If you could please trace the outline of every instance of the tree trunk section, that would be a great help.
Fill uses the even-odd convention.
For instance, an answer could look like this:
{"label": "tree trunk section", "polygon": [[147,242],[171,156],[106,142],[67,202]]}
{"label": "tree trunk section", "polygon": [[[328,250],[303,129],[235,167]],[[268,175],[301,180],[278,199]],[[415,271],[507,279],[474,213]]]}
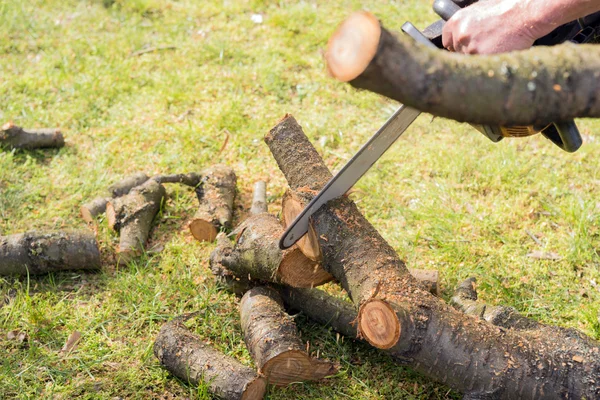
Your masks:
{"label": "tree trunk section", "polygon": [[269,383],[278,386],[284,386],[294,382],[311,381],[319,380],[336,372],[332,364],[326,361],[311,358],[304,350],[305,346],[301,340],[292,317],[285,313],[282,300],[277,291],[271,288],[263,286],[252,288],[241,298],[240,305],[241,324],[246,344],[261,374],[265,375]]}
{"label": "tree trunk section", "polygon": [[181,379],[194,385],[204,382],[217,397],[227,400],[254,400],[263,398],[266,390],[266,381],[253,370],[240,363],[235,359],[221,353],[192,333],[187,329],[184,323],[192,315],[184,315],[169,322],[161,328],[154,345],[154,353],[161,363],[174,375]]}
{"label": "tree trunk section", "polygon": [[218,165],[205,170],[201,174],[202,178],[200,184],[196,189],[196,193],[200,204],[198,210],[189,225],[192,234],[198,241],[214,241],[220,228],[230,229],[233,215],[233,204],[236,188],[236,176],[233,170],[226,166]]}
{"label": "tree trunk section", "polygon": [[[580,334],[569,336],[558,342],[544,330],[528,332],[498,327],[455,310],[425,290],[409,273],[394,251],[360,213],[354,204],[343,197],[329,202],[313,215],[311,222],[317,234],[325,268],[338,280],[360,307],[358,318],[359,333],[378,348],[386,348],[393,357],[412,366],[418,371],[471,396],[487,396],[493,399],[527,399],[600,398],[600,344]],[[293,118],[287,117],[267,135],[266,141],[293,190],[298,187],[298,182],[316,192],[330,175],[314,149]],[[317,158],[305,155],[312,152]],[[314,175],[306,173],[309,168]]]}
{"label": "tree trunk section", "polygon": [[59,148],[65,146],[64,137],[59,129],[24,129],[9,122],[3,125],[0,131],[0,147],[5,147],[11,149],[23,149],[27,150],[41,148]]}
{"label": "tree trunk section", "polygon": [[600,117],[600,60],[598,47],[594,45],[576,45],[569,43],[553,46],[536,46],[528,50],[496,55],[466,55],[426,48],[405,35],[395,37],[381,25],[377,18],[367,12],[359,12],[350,16],[330,38],[325,58],[331,75],[355,87],[378,93],[424,112],[464,122],[505,126],[518,125],[543,125],[555,121],[564,121],[579,117]]}
{"label": "tree trunk section", "polygon": [[97,216],[105,212],[108,202],[113,198],[120,197],[127,194],[135,187],[147,181],[149,178],[145,173],[139,173],[128,177],[110,186],[108,190],[108,194],[105,196],[96,198],[80,207],[80,212],[84,220],[88,223],[94,223]]}
{"label": "tree trunk section", "polygon": [[107,206],[107,217],[109,226],[120,233],[120,243],[117,251],[120,262],[127,262],[142,253],[150,231],[154,218],[160,209],[165,193],[164,187],[155,181],[151,179],[143,184],[132,189],[130,193],[124,196],[111,200]]}
{"label": "tree trunk section", "polygon": [[270,282],[282,283],[296,287],[314,287],[325,283],[331,280],[332,276],[321,268],[319,264],[306,258],[296,246],[283,251],[278,247],[279,239],[283,233],[283,228],[277,218],[267,213],[262,213],[257,215],[252,215],[247,219],[236,229],[238,233],[234,247],[222,261],[223,265],[240,277],[250,276],[254,279]]}
{"label": "tree trunk section", "polygon": [[58,271],[73,270],[88,270],[101,269],[101,258],[96,239],[92,233],[85,231],[73,231],[71,232],[55,232],[51,233],[31,232],[0,237],[0,275],[14,275],[41,274]]}

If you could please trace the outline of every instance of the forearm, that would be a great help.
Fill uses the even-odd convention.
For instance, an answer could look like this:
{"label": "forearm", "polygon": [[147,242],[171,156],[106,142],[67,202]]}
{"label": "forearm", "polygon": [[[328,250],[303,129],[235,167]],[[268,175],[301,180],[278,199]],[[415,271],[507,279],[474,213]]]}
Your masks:
{"label": "forearm", "polygon": [[526,0],[520,2],[524,15],[530,16],[527,22],[531,25],[527,28],[534,30],[536,36],[539,37],[546,35],[559,26],[569,22],[596,12],[600,10],[600,0]]}

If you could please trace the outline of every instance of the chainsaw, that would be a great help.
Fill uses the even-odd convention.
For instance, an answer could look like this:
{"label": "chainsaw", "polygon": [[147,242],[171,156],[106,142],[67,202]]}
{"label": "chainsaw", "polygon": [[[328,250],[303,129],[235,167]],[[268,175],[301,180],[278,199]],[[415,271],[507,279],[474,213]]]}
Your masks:
{"label": "chainsaw", "polygon": [[[322,205],[345,194],[371,167],[403,133],[421,113],[419,110],[402,105],[369,140],[325,186],[287,228],[280,240],[279,245],[281,249],[288,249],[308,232],[309,219]],[[524,137],[540,133],[564,151],[571,152],[577,151],[583,142],[575,121],[572,120],[552,123],[544,126],[505,126],[471,125],[492,141],[497,142],[507,137]],[[476,1],[470,0],[435,0],[433,6],[434,11],[442,18],[421,31],[410,22],[406,22],[402,27],[402,32],[421,44],[430,48],[443,49],[442,40],[442,30],[445,23],[454,13]],[[550,46],[566,42],[580,44],[589,43],[595,39],[600,28],[600,12],[599,12],[558,27],[549,34],[537,40],[534,45]]]}

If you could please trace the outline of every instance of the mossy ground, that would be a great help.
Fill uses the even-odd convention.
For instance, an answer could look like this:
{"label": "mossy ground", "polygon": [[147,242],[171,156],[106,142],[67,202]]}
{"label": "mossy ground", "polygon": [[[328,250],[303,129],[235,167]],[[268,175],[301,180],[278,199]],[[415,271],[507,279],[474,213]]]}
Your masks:
{"label": "mossy ground", "polygon": [[[387,27],[397,31],[407,19],[421,28],[436,19],[427,1],[316,1],[64,0],[7,1],[0,3],[0,120],[27,127],[61,127],[69,145],[61,150],[0,152],[0,235],[32,230],[87,229],[78,214],[79,205],[102,193],[108,185],[133,172],[160,173],[195,172],[215,163],[228,163],[238,172],[238,221],[249,205],[254,181],[267,179],[271,212],[277,212],[286,184],[261,137],[286,113],[295,115],[332,170],[337,170],[397,107],[391,102],[331,80],[326,74],[322,54],[331,31],[353,10],[367,8],[380,17]],[[579,121],[586,145],[577,154],[564,153],[540,136],[492,143],[468,126],[423,115],[357,186],[354,196],[365,215],[413,268],[435,268],[441,272],[443,295],[447,299],[459,280],[477,276],[481,298],[491,303],[510,305],[537,320],[577,328],[600,339],[600,258],[597,250],[600,238],[600,173],[595,121]],[[227,353],[250,365],[240,331],[234,297],[216,288],[207,266],[212,244],[196,243],[184,227],[194,210],[196,201],[188,188],[169,185],[169,198],[157,220],[147,255],[123,267],[108,266],[99,273],[65,273],[25,278],[0,278],[0,398],[209,398],[205,387],[195,388],[175,379],[159,366],[152,352],[153,339],[164,321],[183,312],[203,310],[204,316],[195,331]],[[312,351],[340,363],[340,374],[318,384],[299,384],[269,391],[269,399],[455,399],[457,394],[424,379],[364,345],[351,342],[299,316],[298,324]],[[116,248],[117,238],[100,219],[98,237],[104,252]],[[71,332],[82,332],[80,344],[68,355],[59,352]],[[527,255],[536,251],[557,253],[561,260],[540,260]],[[28,340],[22,344],[6,335],[13,330],[27,333]],[[172,46],[135,56],[137,50]],[[251,15],[260,13],[264,22],[254,23]]]}

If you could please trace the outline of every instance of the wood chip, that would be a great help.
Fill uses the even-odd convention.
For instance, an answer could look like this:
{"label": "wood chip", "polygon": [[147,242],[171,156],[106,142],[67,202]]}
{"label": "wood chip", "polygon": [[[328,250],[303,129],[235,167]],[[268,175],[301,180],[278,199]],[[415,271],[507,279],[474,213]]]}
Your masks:
{"label": "wood chip", "polygon": [[527,254],[526,256],[534,259],[545,260],[551,260],[555,261],[563,259],[562,258],[562,257],[556,253],[552,252],[534,251],[532,252]]}
{"label": "wood chip", "polygon": [[582,356],[576,355],[572,357],[573,361],[580,363],[583,363],[584,362],[584,358]]}
{"label": "wood chip", "polygon": [[81,333],[78,331],[73,331],[60,351],[60,353],[64,355],[68,354],[75,349],[81,337]]}

